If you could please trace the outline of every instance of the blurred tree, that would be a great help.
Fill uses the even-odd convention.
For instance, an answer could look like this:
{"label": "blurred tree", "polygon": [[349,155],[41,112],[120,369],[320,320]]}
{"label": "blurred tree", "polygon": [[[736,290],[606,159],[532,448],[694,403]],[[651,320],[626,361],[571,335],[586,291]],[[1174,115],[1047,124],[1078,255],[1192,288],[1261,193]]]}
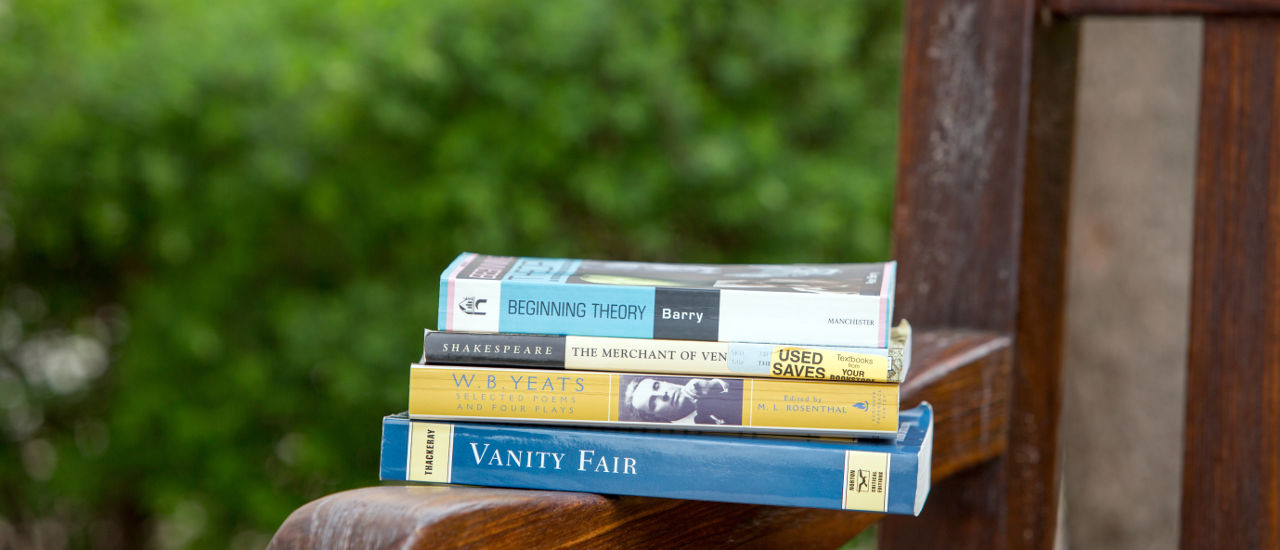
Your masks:
{"label": "blurred tree", "polygon": [[38,546],[175,547],[260,546],[291,509],[327,492],[375,483],[380,415],[405,408],[406,366],[419,354],[421,328],[435,325],[437,276],[457,252],[714,262],[858,261],[884,258],[887,251],[900,41],[898,2],[545,2],[357,0],[226,0],[219,2],[139,0],[0,0],[0,342],[0,538]]}

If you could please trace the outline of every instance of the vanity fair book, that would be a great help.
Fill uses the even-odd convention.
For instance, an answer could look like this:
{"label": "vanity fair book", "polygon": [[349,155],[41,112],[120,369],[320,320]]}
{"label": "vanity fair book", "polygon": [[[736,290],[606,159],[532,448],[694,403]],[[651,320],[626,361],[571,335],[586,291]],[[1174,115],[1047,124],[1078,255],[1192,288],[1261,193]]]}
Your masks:
{"label": "vanity fair book", "polygon": [[895,439],[862,441],[782,436],[753,436],[463,423],[413,420],[402,414],[383,418],[381,473],[382,480],[417,481],[516,488],[577,491],[613,494],[919,515],[929,491],[933,430],[933,411],[927,403],[903,412]]}
{"label": "vanity fair book", "polygon": [[462,253],[445,270],[440,279],[439,329],[447,331],[542,334],[834,346],[889,347],[896,263],[752,265],[679,264],[497,256]]}
{"label": "vanity fair book", "polygon": [[899,384],[884,384],[731,377],[699,377],[630,373],[425,365],[411,366],[408,414],[413,418],[491,422],[546,423],[617,428],[621,427],[799,435],[892,438],[898,430]]}

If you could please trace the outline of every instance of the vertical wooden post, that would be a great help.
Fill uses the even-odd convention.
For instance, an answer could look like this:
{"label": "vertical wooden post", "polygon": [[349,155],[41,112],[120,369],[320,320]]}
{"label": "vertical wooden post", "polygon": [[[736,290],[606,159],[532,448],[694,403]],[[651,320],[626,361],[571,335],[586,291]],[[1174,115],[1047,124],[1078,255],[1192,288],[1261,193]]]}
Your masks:
{"label": "vertical wooden post", "polygon": [[1280,548],[1280,81],[1280,18],[1213,17],[1205,20],[1188,367],[1186,429],[1182,509],[1183,548]]}
{"label": "vertical wooden post", "polygon": [[899,267],[898,313],[918,326],[979,328],[1012,334],[1015,343],[1012,406],[1005,456],[937,486],[920,520],[887,518],[880,529],[882,547],[1015,548],[1049,548],[1053,545],[1057,503],[1057,441],[1068,185],[1073,118],[1078,24],[1041,17],[1034,3],[1018,0],[917,0],[907,2],[907,30],[894,245]]}

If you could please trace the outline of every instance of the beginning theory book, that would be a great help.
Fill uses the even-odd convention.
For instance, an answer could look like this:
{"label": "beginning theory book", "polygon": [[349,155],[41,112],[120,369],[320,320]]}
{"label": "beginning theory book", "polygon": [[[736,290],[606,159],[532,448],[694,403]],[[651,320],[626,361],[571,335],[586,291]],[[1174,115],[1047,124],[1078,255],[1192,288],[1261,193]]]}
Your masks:
{"label": "beginning theory book", "polygon": [[888,347],[896,270],[896,262],[856,264],[684,264],[497,256],[462,253],[445,270],[440,279],[439,329],[447,331],[548,334],[854,347]]}

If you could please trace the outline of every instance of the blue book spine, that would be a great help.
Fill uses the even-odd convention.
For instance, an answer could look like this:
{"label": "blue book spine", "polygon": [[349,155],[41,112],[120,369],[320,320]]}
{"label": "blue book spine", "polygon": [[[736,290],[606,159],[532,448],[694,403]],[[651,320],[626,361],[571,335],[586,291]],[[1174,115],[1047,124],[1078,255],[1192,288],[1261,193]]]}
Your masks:
{"label": "blue book spine", "polygon": [[497,333],[537,334],[872,347],[888,347],[896,267],[896,263],[755,265],[672,264],[497,256],[463,253],[440,275],[439,326],[440,330]]}
{"label": "blue book spine", "polygon": [[458,423],[411,420],[402,414],[383,418],[381,479],[642,496],[919,515],[929,491],[933,427],[932,408],[927,404],[901,413],[899,434],[895,440],[867,441],[795,437],[657,433],[653,432]]}

